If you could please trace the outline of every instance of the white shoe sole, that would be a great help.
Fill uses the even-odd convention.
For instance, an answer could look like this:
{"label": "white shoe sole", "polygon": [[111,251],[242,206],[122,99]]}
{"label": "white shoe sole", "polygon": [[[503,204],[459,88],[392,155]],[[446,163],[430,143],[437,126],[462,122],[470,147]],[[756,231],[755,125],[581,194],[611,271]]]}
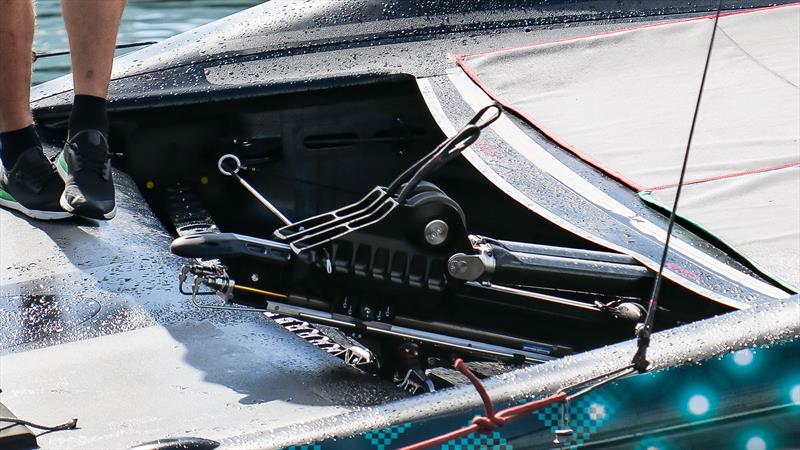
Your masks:
{"label": "white shoe sole", "polygon": [[70,212],[64,211],[59,212],[49,211],[31,210],[17,202],[10,201],[0,198],[0,206],[9,209],[15,210],[31,218],[39,220],[61,220],[70,218],[74,216]]}
{"label": "white shoe sole", "polygon": [[[65,169],[62,167],[61,160],[63,156],[63,151],[56,156],[54,164],[60,177],[66,183],[68,179],[68,175]],[[59,203],[62,208],[67,211],[71,214],[76,215],[81,215],[74,212],[75,209],[68,203],[65,196],[66,188],[60,198]],[[109,212],[102,216],[107,220],[113,219],[115,217],[117,209],[116,204],[113,209]],[[85,215],[80,217],[86,217]],[[93,219],[93,217],[89,217]]]}

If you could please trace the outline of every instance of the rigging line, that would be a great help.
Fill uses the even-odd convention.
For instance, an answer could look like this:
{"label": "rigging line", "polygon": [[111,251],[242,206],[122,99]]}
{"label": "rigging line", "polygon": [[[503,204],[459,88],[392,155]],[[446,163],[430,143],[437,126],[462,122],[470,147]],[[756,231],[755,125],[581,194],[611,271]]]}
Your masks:
{"label": "rigging line", "polygon": [[631,366],[628,366],[618,371],[610,373],[607,377],[576,392],[568,395],[565,402],[569,402],[573,400],[605,385],[611,383],[636,372],[636,369]]}
{"label": "rigging line", "polygon": [[663,278],[663,272],[667,259],[673,230],[676,220],[679,201],[684,183],[690,152],[709,67],[720,15],[722,0],[718,0],[710,39],[703,71],[685,151],[678,183],[666,233],[666,237],[658,271],[655,278],[653,289],[644,322],[638,325],[636,331],[638,348],[632,362],[636,370],[641,373],[647,371],[649,364],[647,360],[646,353],[649,346]]}
{"label": "rigging line", "polygon": [[51,426],[43,425],[21,419],[10,417],[0,417],[0,423],[10,423],[13,425],[17,425],[26,426],[46,431],[59,431],[76,429],[78,420],[77,418],[68,421],[57,425]]}
{"label": "rigging line", "polygon": [[[46,52],[40,52],[32,51],[32,62],[36,62],[38,59],[43,58],[68,55],[72,52],[69,50],[58,50],[60,51]],[[139,42],[135,42],[119,44],[115,46],[115,49],[123,49],[144,46],[151,45],[157,43],[157,41],[143,41]]]}

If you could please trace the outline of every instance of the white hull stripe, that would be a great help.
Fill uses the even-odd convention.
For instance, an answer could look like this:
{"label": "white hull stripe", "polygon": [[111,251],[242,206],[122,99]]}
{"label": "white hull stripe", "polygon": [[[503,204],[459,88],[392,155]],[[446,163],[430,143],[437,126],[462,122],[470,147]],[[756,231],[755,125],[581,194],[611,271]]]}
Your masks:
{"label": "white hull stripe", "polygon": [[[507,117],[503,116],[492,125],[493,130],[514,149],[534,165],[589,201],[606,210],[625,218],[631,227],[663,243],[666,238],[666,231],[606,194],[553,156],[527,135]],[[564,220],[557,215],[535,203],[496,173],[474,152],[467,150],[463,155],[495,184],[514,199],[546,218],[576,234],[614,250],[630,255],[652,268],[657,264],[654,260],[588,232]],[[733,268],[673,236],[671,243],[671,249],[680,253],[707,269],[756,291],[775,298],[787,298],[789,294],[780,289]],[[460,70],[451,70],[448,75],[451,82],[469,106],[476,111],[493,101]],[[445,113],[429,80],[419,79],[418,85],[433,116],[446,134],[451,135],[457,131]],[[748,308],[748,304],[707,289],[670,270],[665,270],[665,276],[703,295],[735,308]]]}

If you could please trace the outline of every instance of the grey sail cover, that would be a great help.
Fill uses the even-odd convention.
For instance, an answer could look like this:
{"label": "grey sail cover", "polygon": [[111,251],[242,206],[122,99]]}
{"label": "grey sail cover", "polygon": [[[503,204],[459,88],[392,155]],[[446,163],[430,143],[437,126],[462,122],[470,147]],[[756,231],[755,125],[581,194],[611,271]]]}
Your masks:
{"label": "grey sail cover", "polygon": [[[458,57],[459,65],[488,95],[510,108],[566,149],[642,194],[645,199],[671,209],[712,28],[713,17],[703,17],[538,45]],[[800,4],[722,14],[686,176],[687,185],[678,213],[730,245],[759,268],[795,290],[800,286],[800,89]]]}

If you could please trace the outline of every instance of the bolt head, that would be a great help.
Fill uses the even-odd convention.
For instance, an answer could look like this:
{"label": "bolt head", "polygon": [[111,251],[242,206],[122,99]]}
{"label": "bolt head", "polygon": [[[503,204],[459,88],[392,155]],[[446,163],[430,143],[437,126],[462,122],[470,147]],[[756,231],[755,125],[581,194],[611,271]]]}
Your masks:
{"label": "bolt head", "polygon": [[447,222],[437,219],[429,222],[425,227],[424,234],[426,242],[431,245],[441,245],[447,240],[449,229]]}
{"label": "bolt head", "polygon": [[466,273],[468,268],[468,264],[464,261],[458,260],[452,260],[449,264],[449,272],[452,274],[458,274],[458,275]]}

